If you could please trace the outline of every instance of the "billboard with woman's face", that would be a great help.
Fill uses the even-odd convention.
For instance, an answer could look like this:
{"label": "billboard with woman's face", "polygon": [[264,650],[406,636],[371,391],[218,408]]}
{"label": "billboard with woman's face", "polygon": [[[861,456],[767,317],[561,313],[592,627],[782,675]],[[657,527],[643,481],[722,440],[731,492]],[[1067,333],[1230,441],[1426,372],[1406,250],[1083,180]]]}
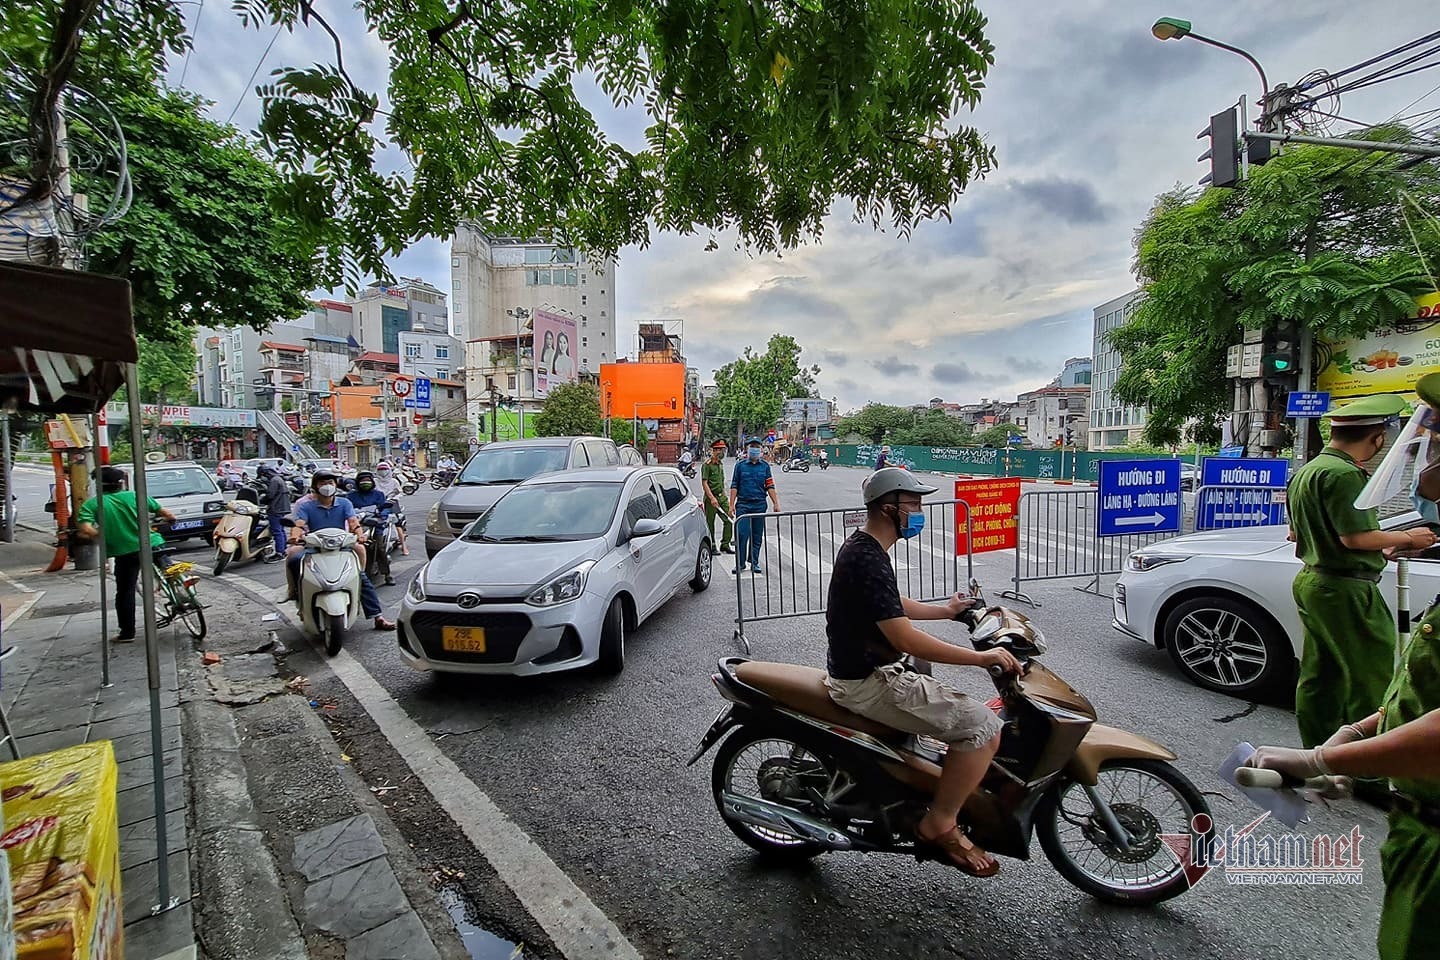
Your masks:
{"label": "billboard with woman's face", "polygon": [[579,365],[578,354],[577,323],[575,319],[537,308],[532,316],[534,341],[538,348],[534,351],[536,396],[540,398],[547,397],[551,387],[559,384],[575,382]]}

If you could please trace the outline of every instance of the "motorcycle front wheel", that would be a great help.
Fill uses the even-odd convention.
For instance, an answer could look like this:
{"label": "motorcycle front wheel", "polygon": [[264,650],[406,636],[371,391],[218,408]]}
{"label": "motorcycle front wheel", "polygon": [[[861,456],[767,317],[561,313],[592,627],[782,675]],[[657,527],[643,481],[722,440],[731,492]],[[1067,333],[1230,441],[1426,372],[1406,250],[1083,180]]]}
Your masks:
{"label": "motorcycle front wheel", "polygon": [[413,496],[418,490],[418,484],[409,484],[402,486],[402,492],[407,496]]}
{"label": "motorcycle front wheel", "polygon": [[1101,824],[1098,810],[1081,784],[1072,780],[1061,781],[1044,796],[1036,813],[1036,830],[1046,856],[1065,879],[1092,896],[1116,904],[1147,907],[1184,893],[1189,887],[1182,862],[1166,843],[1166,836],[1189,837],[1192,849],[1213,839],[1213,823],[1206,800],[1187,778],[1167,762],[1136,759],[1111,761],[1101,765],[1095,790],[1131,837],[1129,849],[1120,849]]}
{"label": "motorcycle front wheel", "polygon": [[233,555],[219,550],[216,557],[213,572],[214,576],[221,576],[229,564]]}
{"label": "motorcycle front wheel", "polygon": [[323,635],[326,655],[333,657],[338,654],[343,647],[347,632],[346,619],[345,615],[334,615],[319,613],[325,626]]}
{"label": "motorcycle front wheel", "polygon": [[718,812],[728,828],[747,845],[774,860],[805,860],[826,851],[822,845],[769,828],[732,819],[726,815],[721,796],[726,793],[782,804],[813,816],[822,815],[813,807],[837,777],[833,763],[816,755],[803,745],[765,730],[742,727],[723,741],[717,751],[712,770],[712,790]]}

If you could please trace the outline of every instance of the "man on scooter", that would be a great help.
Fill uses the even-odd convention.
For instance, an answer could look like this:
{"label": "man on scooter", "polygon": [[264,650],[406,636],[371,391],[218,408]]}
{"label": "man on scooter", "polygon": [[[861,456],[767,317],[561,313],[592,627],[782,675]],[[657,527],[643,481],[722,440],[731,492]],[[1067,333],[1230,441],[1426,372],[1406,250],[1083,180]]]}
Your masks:
{"label": "man on scooter", "polygon": [[953,620],[975,603],[959,594],[943,604],[924,604],[901,596],[888,551],[899,539],[913,537],[924,528],[923,496],[936,492],[907,471],[893,467],[875,471],[863,485],[868,522],[848,538],[836,555],[826,608],[828,648],[826,685],[833,702],[855,713],[904,732],[932,737],[949,745],[933,804],[915,829],[918,842],[938,848],[958,869],[977,877],[993,876],[1000,863],[959,831],[957,820],[962,806],[981,781],[1000,743],[1002,720],[983,703],[924,674],[908,669],[902,661],[907,654],[930,662],[1020,671],[1020,664],[1007,649],[980,652],[945,642],[914,627],[913,620]]}
{"label": "man on scooter", "polygon": [[[367,470],[362,470],[355,476],[355,489],[348,492],[345,496],[357,510],[373,506],[381,518],[388,518],[391,512],[384,507],[389,498],[377,488],[375,475]],[[392,586],[396,583],[388,571],[388,565],[385,565],[386,575],[383,585]],[[372,544],[369,549],[384,550],[384,544]]]}
{"label": "man on scooter", "polygon": [[[304,553],[303,537],[308,532],[323,529],[343,529],[359,536],[361,528],[354,506],[348,499],[338,498],[338,476],[329,470],[318,470],[311,477],[313,499],[302,500],[295,505],[294,511],[297,536],[286,562],[289,592],[288,599],[295,600],[301,563]],[[366,563],[364,545],[357,543],[354,548],[360,564],[360,587],[362,610],[365,616],[372,619],[376,630],[391,631],[396,630],[395,623],[383,617],[383,609],[373,584],[364,572]]]}

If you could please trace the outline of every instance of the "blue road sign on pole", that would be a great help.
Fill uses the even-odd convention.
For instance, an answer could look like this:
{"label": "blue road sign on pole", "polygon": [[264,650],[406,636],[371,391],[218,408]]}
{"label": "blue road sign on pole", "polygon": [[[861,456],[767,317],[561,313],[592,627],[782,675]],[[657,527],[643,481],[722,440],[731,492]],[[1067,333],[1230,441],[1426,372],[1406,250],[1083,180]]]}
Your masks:
{"label": "blue road sign on pole", "polygon": [[422,409],[429,409],[431,406],[431,380],[427,378],[417,377],[415,381],[415,396],[416,406]]}
{"label": "blue road sign on pole", "polygon": [[1008,440],[1009,444],[1016,445],[1023,443],[1025,437],[1018,435],[1009,435]]}
{"label": "blue road sign on pole", "polygon": [[1330,392],[1315,392],[1293,391],[1288,394],[1286,416],[1290,418],[1318,418],[1323,416],[1328,410],[1330,402]]}
{"label": "blue road sign on pole", "polygon": [[1179,460],[1103,461],[1099,463],[1098,486],[1097,537],[1107,537],[1149,533],[1180,532],[1182,520],[1181,476]]}
{"label": "blue road sign on pole", "polygon": [[1201,487],[1242,487],[1284,489],[1287,483],[1290,461],[1276,458],[1226,458],[1206,457],[1202,464]]}
{"label": "blue road sign on pole", "polygon": [[1242,458],[1246,448],[1242,445],[1235,445],[1233,446],[1221,447],[1218,453],[1218,457],[1230,459]]}

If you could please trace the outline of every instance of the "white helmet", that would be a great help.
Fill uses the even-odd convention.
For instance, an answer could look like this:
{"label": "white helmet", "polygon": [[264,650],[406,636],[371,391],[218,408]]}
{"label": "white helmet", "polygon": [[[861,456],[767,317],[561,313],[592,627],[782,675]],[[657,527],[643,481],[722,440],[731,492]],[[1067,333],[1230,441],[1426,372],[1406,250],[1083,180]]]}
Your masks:
{"label": "white helmet", "polygon": [[891,493],[900,492],[916,493],[922,496],[935,493],[938,488],[925,485],[909,471],[896,467],[887,467],[872,473],[862,486],[864,501],[867,505]]}

